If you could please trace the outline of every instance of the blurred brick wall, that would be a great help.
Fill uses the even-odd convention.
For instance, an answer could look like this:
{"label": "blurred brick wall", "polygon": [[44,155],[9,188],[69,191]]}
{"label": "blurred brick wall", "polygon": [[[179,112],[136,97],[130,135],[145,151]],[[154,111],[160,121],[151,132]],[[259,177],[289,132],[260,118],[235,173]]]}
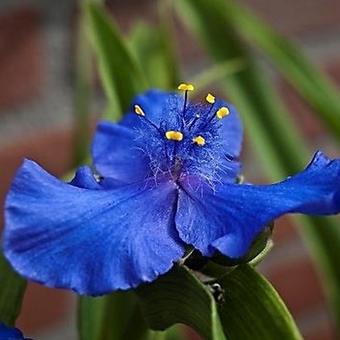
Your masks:
{"label": "blurred brick wall", "polygon": [[[53,173],[60,176],[71,166],[71,135],[70,118],[72,99],[70,90],[69,43],[69,23],[72,5],[64,4],[62,11],[58,6],[59,14],[51,1],[10,1],[2,0],[0,4],[0,170],[0,207],[3,207],[4,195],[8,189],[12,176],[24,157],[33,159],[44,165]],[[65,319],[70,319],[70,308],[73,303],[72,293],[49,289],[36,284],[29,284],[26,294],[23,309],[17,324],[28,334],[34,335],[47,333],[46,340],[51,338],[49,331],[65,323]],[[68,339],[68,335],[64,337],[58,331],[60,338]],[[72,334],[72,330],[67,330],[64,334]],[[0,226],[3,219],[1,211]]]}
{"label": "blurred brick wall", "polygon": [[[36,160],[55,175],[61,175],[71,167],[72,133],[72,54],[74,1],[64,0],[1,0],[0,7],[0,207],[16,168],[24,156]],[[288,219],[281,219],[275,232],[276,246],[261,268],[281,294],[295,317],[307,340],[335,340],[332,325],[318,277],[301,239]],[[285,34],[299,43],[314,60],[340,82],[340,45],[337,37],[340,30],[340,3],[336,0],[291,0],[283,2],[278,0],[243,0]],[[32,283],[27,292],[19,324],[29,335],[42,334],[38,339],[74,339],[74,329],[69,327],[74,314],[72,293],[45,288]],[[276,75],[277,85],[288,105],[294,113],[294,118],[304,131],[312,147],[321,146],[335,155],[334,147],[329,141],[318,121],[311,117],[309,109],[280,77]],[[124,29],[130,27],[132,21],[140,16],[152,19],[151,8],[153,1],[124,1],[112,0],[108,3]],[[181,44],[185,54],[199,66],[202,60],[201,51],[186,36]],[[250,176],[255,180],[261,178],[261,172],[251,172]],[[257,162],[246,152],[246,164]]]}

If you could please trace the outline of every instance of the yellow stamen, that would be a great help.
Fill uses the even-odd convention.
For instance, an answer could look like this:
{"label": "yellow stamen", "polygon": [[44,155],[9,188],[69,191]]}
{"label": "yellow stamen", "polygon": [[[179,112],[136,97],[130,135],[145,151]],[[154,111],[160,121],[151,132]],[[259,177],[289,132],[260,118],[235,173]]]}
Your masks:
{"label": "yellow stamen", "polygon": [[215,97],[211,94],[209,93],[206,97],[206,101],[211,104],[214,104],[215,102]]}
{"label": "yellow stamen", "polygon": [[165,133],[166,138],[169,140],[178,141],[182,141],[183,137],[183,135],[180,131],[176,131],[170,130]]}
{"label": "yellow stamen", "polygon": [[185,91],[192,91],[194,90],[194,86],[192,84],[188,83],[189,84],[183,83],[182,83],[178,86],[178,90]]}
{"label": "yellow stamen", "polygon": [[136,114],[141,116],[145,116],[145,113],[142,108],[138,105],[134,105],[134,110]]}
{"label": "yellow stamen", "polygon": [[205,144],[205,138],[199,135],[200,136],[198,136],[194,138],[193,137],[193,142],[200,146],[204,146]]}
{"label": "yellow stamen", "polygon": [[216,116],[220,119],[222,119],[230,114],[230,112],[228,108],[226,107],[222,107],[216,112]]}

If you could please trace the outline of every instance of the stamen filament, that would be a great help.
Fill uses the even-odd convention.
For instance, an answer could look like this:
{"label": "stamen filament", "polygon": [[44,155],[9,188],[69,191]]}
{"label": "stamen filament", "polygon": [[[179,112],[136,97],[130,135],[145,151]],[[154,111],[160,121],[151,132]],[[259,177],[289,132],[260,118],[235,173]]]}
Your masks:
{"label": "stamen filament", "polygon": [[181,83],[178,87],[178,89],[185,92],[184,97],[184,102],[183,113],[185,112],[187,104],[188,96],[188,91],[192,91],[194,90],[194,86],[192,84],[188,83],[189,84],[183,83]]}
{"label": "stamen filament", "polygon": [[140,105],[136,104],[134,106],[134,110],[137,115],[141,118],[145,120],[148,124],[154,128],[162,135],[162,133],[158,126],[156,125],[147,118],[144,111],[141,107]]}
{"label": "stamen filament", "polygon": [[199,113],[198,115],[197,113],[194,118],[189,123],[187,127],[189,129],[193,126],[200,117]]}

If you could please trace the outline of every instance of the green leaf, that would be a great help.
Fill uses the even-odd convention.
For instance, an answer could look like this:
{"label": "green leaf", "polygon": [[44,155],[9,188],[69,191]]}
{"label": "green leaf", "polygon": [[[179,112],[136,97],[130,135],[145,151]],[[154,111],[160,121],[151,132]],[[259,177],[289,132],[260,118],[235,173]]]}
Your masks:
{"label": "green leaf", "polygon": [[[243,58],[246,62],[247,67],[240,72],[227,77],[224,86],[226,90],[242,115],[251,144],[256,153],[259,164],[264,164],[264,169],[269,177],[275,181],[302,169],[309,157],[304,141],[299,135],[295,127],[273,88],[266,80],[260,68],[255,64],[254,57],[250,55],[247,47],[240,41],[234,20],[229,19],[227,2],[223,0],[212,0],[208,2],[204,0],[182,0],[174,3],[184,21],[198,36],[209,52],[217,62],[227,61],[231,58]],[[311,250],[310,252],[318,264],[323,274],[322,281],[327,283],[329,301],[333,306],[340,326],[340,269],[339,264],[340,256],[337,250],[340,245],[340,231],[333,219],[327,218],[319,219],[307,217],[300,217],[296,219],[304,226],[303,233]]]}
{"label": "green leaf", "polygon": [[0,321],[8,325],[14,326],[16,318],[18,317],[21,307],[24,294],[26,287],[26,281],[22,278],[15,272],[13,270],[7,261],[1,253],[0,256]]}
{"label": "green leaf", "polygon": [[90,45],[86,31],[87,22],[86,20],[83,2],[78,5],[80,10],[77,30],[76,51],[74,61],[74,124],[75,130],[73,138],[74,147],[73,158],[73,167],[76,167],[85,162],[88,156],[88,151],[90,143],[90,126],[91,108],[93,73],[92,57]]}
{"label": "green leaf", "polygon": [[215,301],[207,289],[189,270],[182,266],[176,266],[169,273],[161,277],[156,281],[150,284],[141,286],[137,289],[137,293],[140,299],[144,315],[150,327],[155,330],[164,330],[177,323],[182,323],[194,328],[204,339],[211,340],[221,340],[225,339],[217,312]]}
{"label": "green leaf", "polygon": [[181,80],[180,71],[177,59],[176,48],[174,42],[173,34],[174,29],[172,20],[173,18],[169,13],[169,7],[167,1],[158,1],[157,5],[158,11],[158,20],[157,24],[152,26],[144,22],[135,25],[132,30],[128,42],[142,69],[151,87],[155,87],[168,90],[172,90],[177,87]]}
{"label": "green leaf", "polygon": [[290,314],[279,295],[265,278],[248,265],[241,265],[234,270],[221,281],[219,283],[225,292],[224,301],[219,307],[219,313],[224,331],[228,339],[235,340],[268,340],[279,339],[296,340],[302,338]]}
{"label": "green leaf", "polygon": [[234,73],[241,71],[246,65],[242,59],[238,58],[239,59],[233,59],[219,63],[208,68],[195,76],[190,82],[195,85],[195,90],[200,92],[206,89],[210,86],[217,82],[224,80],[228,76]]}
{"label": "green leaf", "polygon": [[180,325],[176,325],[169,328],[165,331],[155,331],[149,330],[147,340],[181,340],[185,339],[184,337],[183,330],[182,330]]}
{"label": "green leaf", "polygon": [[128,339],[141,340],[146,339],[148,335],[148,331],[138,305],[135,295],[131,292],[117,292],[110,295],[99,297],[80,297],[78,307],[78,327],[81,340],[120,340]]}
{"label": "green leaf", "polygon": [[[205,339],[256,340],[288,339],[293,340],[302,339],[300,334],[289,312],[276,291],[264,277],[259,274],[249,265],[242,265],[227,274],[218,281],[218,285],[203,285],[190,270],[183,266],[176,266],[172,271],[150,284],[138,288],[137,293],[140,298],[144,314],[151,328],[158,330],[163,330],[177,323],[183,323],[192,327]],[[219,289],[214,296],[222,294],[219,298],[220,303],[216,303],[212,293],[213,289]]]}
{"label": "green leaf", "polygon": [[259,48],[270,57],[272,62],[276,65],[283,75],[315,110],[319,117],[323,120],[338,139],[340,139],[340,93],[327,77],[314,66],[308,59],[301,50],[262,21],[234,1],[228,0],[225,3],[225,15],[238,31],[254,45]]}
{"label": "green leaf", "polygon": [[153,87],[164,89],[171,89],[178,83],[178,77],[177,64],[173,62],[173,56],[169,55],[169,51],[164,41],[167,40],[161,28],[157,26],[153,27],[145,23],[140,23],[135,25],[129,37],[128,42],[131,50],[140,64],[139,66],[143,69],[147,78],[149,84]]}
{"label": "green leaf", "polygon": [[86,6],[87,14],[88,31],[99,66],[99,71],[104,90],[108,100],[107,118],[117,120],[121,115],[129,106],[134,95],[145,89],[147,85],[144,76],[125,43],[110,17],[100,5],[88,2]]}

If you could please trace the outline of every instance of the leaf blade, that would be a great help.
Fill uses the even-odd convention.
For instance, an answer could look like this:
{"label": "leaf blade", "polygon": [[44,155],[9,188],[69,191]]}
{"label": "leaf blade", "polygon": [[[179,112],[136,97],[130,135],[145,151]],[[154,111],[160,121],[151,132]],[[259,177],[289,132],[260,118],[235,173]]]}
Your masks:
{"label": "leaf blade", "polygon": [[192,275],[189,270],[182,266],[176,266],[171,272],[161,277],[156,281],[148,285],[141,286],[137,291],[138,296],[139,296],[144,314],[151,328],[155,330],[163,330],[177,323],[183,323],[195,329],[207,340],[221,340],[225,339],[217,312],[216,305],[211,295],[200,281]]}
{"label": "leaf blade", "polygon": [[340,139],[340,100],[339,92],[325,74],[317,69],[308,59],[299,48],[282,36],[263,21],[241,6],[232,1],[228,0],[225,3],[227,9],[226,14],[228,18],[242,35],[251,43],[262,50],[278,68],[281,73],[286,79],[305,100],[311,105],[315,112],[333,133],[336,138]]}
{"label": "leaf blade", "polygon": [[225,333],[229,339],[260,340],[284,339],[295,340],[303,340],[299,332],[291,315],[278,294],[268,281],[264,277],[258,273],[250,265],[241,265],[224,278],[220,283],[225,290],[225,303],[220,306],[219,313]]}
{"label": "leaf blade", "polygon": [[85,7],[87,15],[88,29],[88,33],[92,43],[94,52],[97,58],[99,66],[99,73],[108,102],[108,114],[109,118],[116,120],[121,117],[122,112],[128,108],[134,95],[140,92],[147,87],[145,79],[138,65],[135,61],[120,34],[115,26],[113,21],[100,5],[88,2]]}
{"label": "leaf blade", "polygon": [[0,321],[8,325],[14,326],[16,318],[17,318],[20,312],[21,307],[26,286],[26,281],[17,274],[11,267],[5,258],[1,253],[0,255]]}

